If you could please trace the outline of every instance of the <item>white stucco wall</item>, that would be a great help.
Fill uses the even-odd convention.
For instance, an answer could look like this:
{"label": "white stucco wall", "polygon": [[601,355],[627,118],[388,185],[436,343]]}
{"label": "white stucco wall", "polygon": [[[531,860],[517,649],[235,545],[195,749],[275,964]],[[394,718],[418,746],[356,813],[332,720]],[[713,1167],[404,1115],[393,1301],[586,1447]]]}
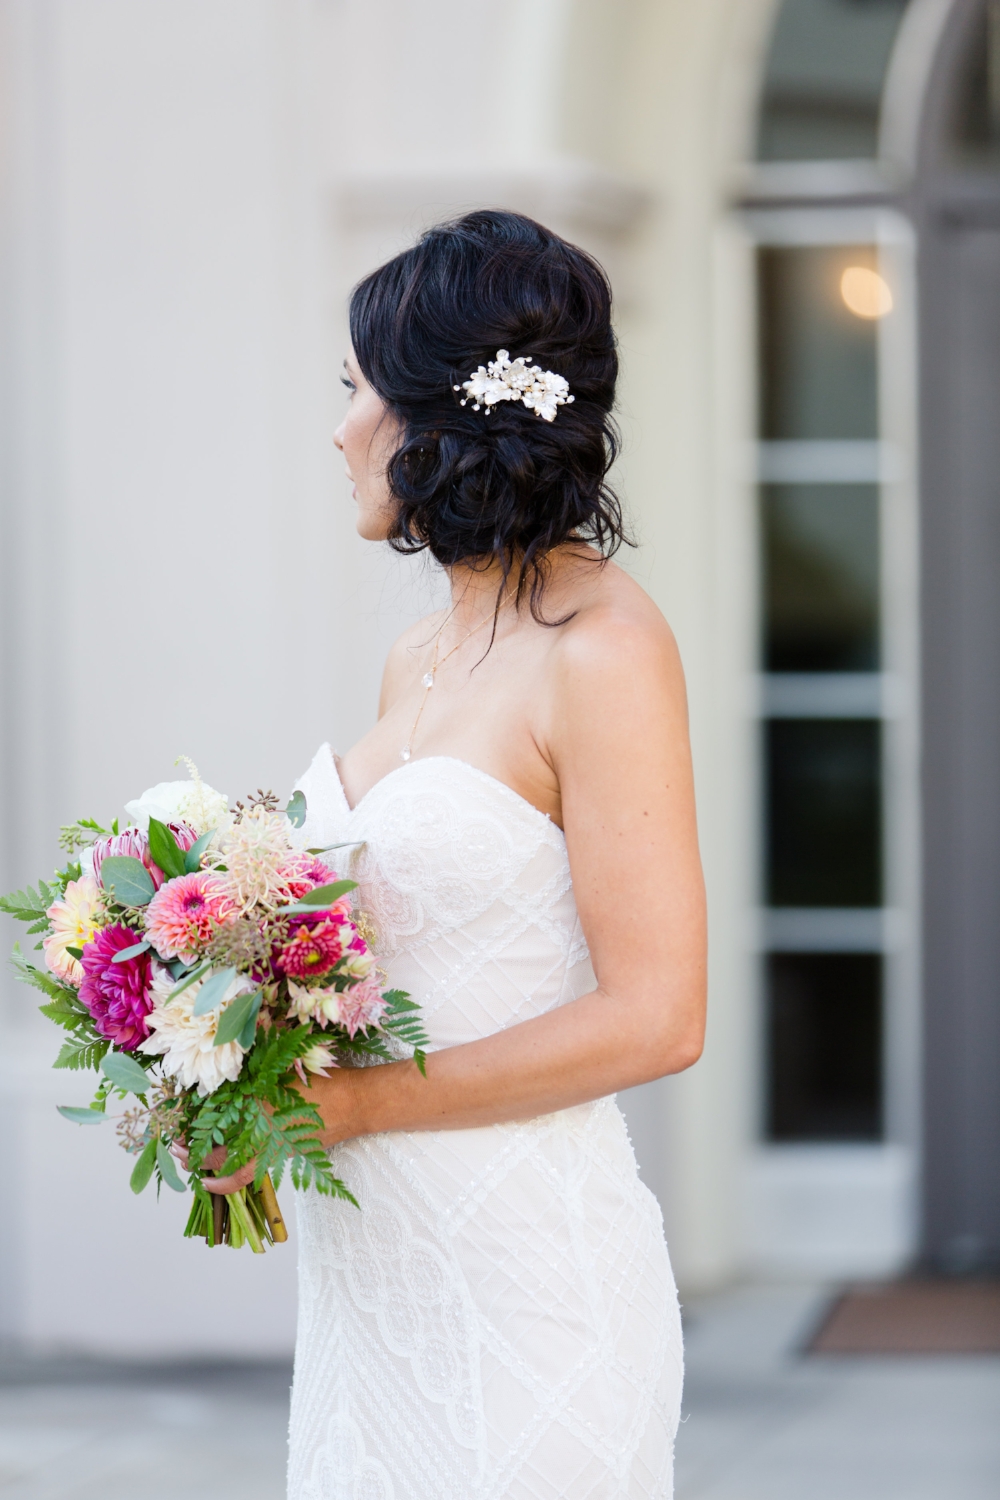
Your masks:
{"label": "white stucco wall", "polygon": [[[513,0],[502,13],[449,0],[99,0],[0,0],[0,103],[4,124],[1,400],[7,430],[3,547],[2,879],[6,889],[52,865],[55,827],[81,813],[110,816],[187,752],[209,781],[236,796],[261,783],[283,792],[323,738],[345,746],[371,721],[382,658],[391,636],[435,591],[428,571],[359,543],[330,433],[339,418],[344,296],[355,278],[436,216],[486,202],[523,208],[596,249],[618,287],[624,363],[625,486],[643,546],[630,563],[675,624],[687,665],[713,929],[710,1047],[696,1071],[625,1100],[643,1170],[664,1201],[678,1273],[689,1285],[727,1275],[738,1259],[733,1186],[749,1128],[752,1033],[743,922],[751,844],[746,743],[739,684],[749,648],[747,515],[715,411],[736,431],[746,394],[727,373],[738,364],[740,304],[720,305],[714,268],[723,200],[769,0]],[[151,1354],[182,1350],[276,1352],[291,1346],[294,1298],[292,1249],[257,1260],[180,1241],[181,1203],[131,1200],[127,1162],[100,1133],[72,1129],[52,1105],[85,1101],[88,1082],[48,1068],[56,1038],[33,1017],[32,994],[5,981],[0,1089],[9,1221],[0,1280],[2,1331],[21,1340]]]}

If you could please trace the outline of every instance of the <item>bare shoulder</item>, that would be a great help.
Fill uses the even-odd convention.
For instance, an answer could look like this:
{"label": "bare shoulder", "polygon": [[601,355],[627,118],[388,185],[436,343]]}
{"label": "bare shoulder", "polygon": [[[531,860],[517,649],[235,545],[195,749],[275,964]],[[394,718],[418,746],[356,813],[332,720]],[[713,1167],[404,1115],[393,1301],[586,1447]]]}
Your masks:
{"label": "bare shoulder", "polygon": [[560,692],[607,690],[610,684],[684,696],[683,674],[677,643],[668,622],[645,590],[614,563],[603,564],[598,575],[582,591],[577,605],[555,643],[554,664]]}
{"label": "bare shoulder", "polygon": [[383,672],[379,712],[380,716],[391,706],[396,697],[411,685],[418,671],[427,647],[445,617],[446,611],[440,610],[422,618],[402,632],[393,643],[388,653]]}

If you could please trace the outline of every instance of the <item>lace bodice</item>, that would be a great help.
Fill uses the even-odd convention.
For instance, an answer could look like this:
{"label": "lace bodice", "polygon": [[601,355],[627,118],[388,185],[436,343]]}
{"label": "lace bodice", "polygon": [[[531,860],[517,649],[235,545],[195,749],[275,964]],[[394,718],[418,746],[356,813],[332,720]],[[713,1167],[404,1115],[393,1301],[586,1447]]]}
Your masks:
{"label": "lace bodice", "polygon": [[328,746],[323,746],[300,785],[307,797],[309,842],[337,843],[347,834],[361,845],[326,856],[360,884],[357,902],[374,920],[380,961],[391,968],[392,983],[419,997],[433,1048],[469,1041],[546,1011],[593,988],[594,979],[575,906],[564,835],[553,822],[501,782],[461,760],[436,756],[408,762],[376,784],[351,813]]}
{"label": "lace bodice", "polygon": [[[610,1099],[505,1126],[367,1137],[335,1148],[335,1168],[357,1194],[362,1210],[305,1193],[300,1200],[300,1318],[292,1412],[289,1493],[292,1500],[661,1500],[671,1495],[672,1445],[679,1413],[681,1365],[679,1317],[657,1204],[638,1180],[621,1113]],[[392,983],[419,999],[433,1049],[470,1041],[565,1004],[595,982],[577,915],[564,836],[551,821],[506,786],[463,761],[438,756],[409,761],[374,786],[352,812],[326,745],[299,784],[307,799],[306,843],[351,845],[326,857],[359,882],[358,901],[375,922],[378,956]]]}

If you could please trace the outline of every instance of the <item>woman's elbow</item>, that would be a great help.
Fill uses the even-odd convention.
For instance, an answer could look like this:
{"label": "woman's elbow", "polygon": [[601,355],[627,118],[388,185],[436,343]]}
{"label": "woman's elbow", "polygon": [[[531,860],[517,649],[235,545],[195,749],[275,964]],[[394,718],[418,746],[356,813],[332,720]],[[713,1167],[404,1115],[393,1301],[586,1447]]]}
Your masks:
{"label": "woman's elbow", "polygon": [[666,1029],[655,1050],[659,1070],[656,1076],[665,1076],[683,1072],[698,1062],[704,1050],[705,1026],[703,1018],[697,1018],[679,1027],[673,1026]]}

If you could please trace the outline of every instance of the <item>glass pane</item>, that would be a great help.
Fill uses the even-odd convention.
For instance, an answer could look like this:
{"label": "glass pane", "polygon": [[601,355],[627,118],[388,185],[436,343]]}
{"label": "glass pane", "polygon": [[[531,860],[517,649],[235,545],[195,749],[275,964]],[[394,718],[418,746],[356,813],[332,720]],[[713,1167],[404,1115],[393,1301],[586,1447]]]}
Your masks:
{"label": "glass pane", "polygon": [[882,85],[898,25],[908,0],[785,0],[775,27],[767,66],[761,112],[758,154],[761,160],[846,159],[872,158],[876,155]]}
{"label": "glass pane", "polygon": [[877,316],[869,316],[856,291],[889,291],[879,274],[875,248],[863,246],[762,247],[759,252],[759,302],[761,365],[761,437],[768,440],[874,439],[877,435]]}
{"label": "glass pane", "polygon": [[1000,0],[993,0],[985,5],[974,29],[962,68],[958,96],[957,138],[961,153],[973,162],[982,161],[984,165],[995,165],[1000,155]]}
{"label": "glass pane", "polygon": [[866,671],[878,669],[879,546],[878,489],[873,485],[837,485],[803,484],[766,486],[762,492],[764,624],[764,666],[770,672]]}
{"label": "glass pane", "polygon": [[882,959],[878,954],[772,954],[768,961],[768,1136],[773,1141],[876,1140],[881,1137]]}
{"label": "glass pane", "polygon": [[877,721],[857,719],[775,719],[766,724],[767,800],[766,824],[768,904],[775,906],[871,907],[881,904],[881,799],[880,792],[881,726]]}

